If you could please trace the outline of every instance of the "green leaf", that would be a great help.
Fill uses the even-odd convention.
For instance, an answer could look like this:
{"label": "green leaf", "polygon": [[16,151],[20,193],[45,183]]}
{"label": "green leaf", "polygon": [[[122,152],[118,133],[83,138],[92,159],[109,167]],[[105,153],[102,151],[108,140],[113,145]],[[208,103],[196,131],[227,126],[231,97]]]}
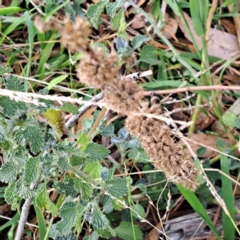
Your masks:
{"label": "green leaf", "polygon": [[77,239],[74,233],[72,231],[71,233],[59,236],[56,237],[55,240],[77,240]]}
{"label": "green leaf", "polygon": [[81,145],[81,149],[82,151],[85,150],[86,147],[89,143],[89,138],[86,132],[82,131],[84,132],[81,132],[78,138],[77,143]]}
{"label": "green leaf", "polygon": [[68,162],[66,158],[62,157],[60,157],[58,161],[58,165],[60,169],[61,173],[63,173],[67,170],[68,164]]}
{"label": "green leaf", "polygon": [[117,0],[118,1],[112,2],[107,3],[106,8],[107,14],[111,17],[113,17],[116,12],[118,9],[120,5],[121,1]]}
{"label": "green leaf", "polygon": [[47,231],[46,222],[42,212],[40,208],[34,203],[33,204],[36,215],[38,224],[38,228],[39,238],[41,239],[45,239],[45,238]]}
{"label": "green leaf", "polygon": [[33,198],[41,191],[41,185],[38,185],[37,189],[30,189],[29,186],[26,186],[23,181],[24,180],[20,179],[16,182],[16,188],[15,188],[18,195],[24,199]]}
{"label": "green leaf", "polygon": [[92,142],[93,143],[88,144],[85,150],[84,149],[84,153],[90,154],[89,155],[89,157],[90,159],[95,161],[102,160],[107,157],[110,152],[108,149],[103,146]]}
{"label": "green leaf", "polygon": [[140,163],[149,163],[150,161],[149,157],[147,155],[143,149],[130,149],[128,153],[128,157],[129,159],[133,159],[135,162]]}
{"label": "green leaf", "polygon": [[161,62],[158,60],[157,53],[157,49],[153,46],[149,45],[145,45],[141,50],[140,53],[140,57],[139,61],[147,63],[153,65],[157,65]]}
{"label": "green leaf", "polygon": [[205,34],[205,30],[206,22],[208,14],[208,0],[200,0],[202,1],[194,0],[190,0],[190,10],[192,18],[194,30],[198,36],[202,36]]}
{"label": "green leaf", "polygon": [[138,35],[134,37],[131,43],[134,50],[137,49],[142,46],[143,43],[149,41],[150,39],[148,36],[144,35]]}
{"label": "green leaf", "polygon": [[[222,220],[224,236],[224,239],[234,240],[235,239],[235,231],[233,223],[235,222],[235,216],[234,197],[232,185],[232,184],[231,180],[222,174],[221,176],[222,180],[222,197],[230,214],[230,219],[229,217],[224,211],[223,213]],[[223,173],[230,177],[229,165],[229,161],[228,157],[222,154],[220,156],[221,169]]]}
{"label": "green leaf", "polygon": [[236,126],[239,130],[240,128],[240,118],[238,116],[235,120],[235,128]]}
{"label": "green leaf", "polygon": [[27,127],[24,131],[24,136],[27,141],[28,141],[30,146],[31,152],[35,155],[40,151],[44,144],[44,136],[40,128],[33,126],[27,126]]}
{"label": "green leaf", "polygon": [[81,177],[83,178],[81,179],[77,177],[74,180],[74,187],[76,191],[80,191],[81,193],[81,198],[85,201],[89,201],[89,200],[92,196],[93,192],[93,188],[89,182],[87,181],[90,181],[86,178]]}
{"label": "green leaf", "polygon": [[66,234],[70,233],[73,226],[74,226],[77,215],[81,208],[79,204],[78,203],[76,204],[72,202],[65,202],[59,212],[59,216],[63,219],[61,221],[56,224],[56,229],[62,234]]}
{"label": "green leaf", "polygon": [[198,157],[199,157],[203,156],[206,152],[206,147],[201,147],[197,149],[196,153]]}
{"label": "green leaf", "polygon": [[6,80],[6,84],[5,85],[6,89],[17,91],[24,92],[24,86],[16,76],[14,76],[10,75]]}
{"label": "green leaf", "polygon": [[227,113],[223,115],[222,119],[226,126],[231,127],[235,127],[235,123],[236,119],[237,118],[235,114],[229,113]]}
{"label": "green leaf", "polygon": [[18,112],[19,116],[23,110],[24,112],[26,109],[26,104],[22,102],[17,102],[7,97],[0,97],[0,111],[2,111],[2,113],[8,117],[12,117],[16,115]]}
{"label": "green leaf", "polygon": [[101,197],[101,201],[103,205],[103,207],[102,211],[106,214],[111,213],[113,210],[112,202],[112,198],[108,195],[104,195]]}
{"label": "green leaf", "polygon": [[107,181],[107,184],[105,188],[108,193],[117,198],[123,197],[123,196],[127,195],[128,191],[126,178],[116,178],[109,181]]}
{"label": "green leaf", "polygon": [[117,235],[120,239],[127,240],[132,239],[139,240],[143,240],[143,235],[139,227],[130,222],[128,222],[122,221],[120,225],[118,227],[114,229],[116,231]]}
{"label": "green leaf", "polygon": [[53,186],[56,190],[57,191],[61,194],[66,194],[64,195],[69,196],[76,197],[78,193],[76,191],[74,188],[74,179],[71,178],[67,175],[66,174],[63,182],[59,182],[55,181]]}
{"label": "green leaf", "polygon": [[46,209],[51,212],[52,212],[53,216],[57,216],[58,214],[58,210],[56,206],[52,203],[50,199],[47,191],[46,186],[44,186],[40,193],[39,193],[35,199],[35,202],[38,207],[42,209]]}
{"label": "green leaf", "polygon": [[11,209],[14,210],[16,209],[18,200],[19,198],[15,190],[16,184],[14,181],[13,183],[9,184],[7,188],[5,189],[4,196],[5,201],[10,205],[11,205]]}
{"label": "green leaf", "polygon": [[105,215],[100,211],[98,207],[95,207],[94,212],[93,210],[92,223],[93,227],[97,229],[106,229],[109,225],[110,224],[109,221]]}
{"label": "green leaf", "polygon": [[65,102],[61,107],[61,109],[62,111],[71,113],[75,115],[79,114],[78,113],[78,111],[79,107],[73,104]]}
{"label": "green leaf", "polygon": [[63,75],[59,76],[55,78],[52,80],[51,81],[47,87],[48,90],[52,89],[53,87],[60,83],[68,77],[68,75]]}
{"label": "green leaf", "polygon": [[124,13],[123,9],[121,9],[111,20],[112,29],[115,30],[119,29],[118,30],[118,33],[124,32],[127,26]]}
{"label": "green leaf", "polygon": [[208,215],[206,211],[206,210],[197,197],[194,193],[189,190],[186,189],[179,185],[178,184],[178,188],[184,197],[195,211],[199,214],[212,231],[215,237],[219,240],[221,239],[216,228],[215,227],[211,219]]}
{"label": "green leaf", "polygon": [[99,130],[99,134],[101,134],[103,136],[110,137],[114,136],[114,124],[110,124],[106,126],[104,122],[103,124],[100,125]]}
{"label": "green leaf", "polygon": [[85,163],[86,159],[90,156],[89,155],[82,152],[81,152],[77,155],[72,155],[70,159],[69,160],[69,164],[72,166],[79,166]]}
{"label": "green leaf", "polygon": [[23,11],[24,11],[24,9],[20,7],[14,6],[8,6],[10,7],[6,7],[0,8],[0,16],[2,16],[11,15],[15,13],[19,13]]}
{"label": "green leaf", "polygon": [[[135,211],[132,211],[132,213],[135,218],[139,218],[139,219],[144,218],[145,216],[145,211],[143,207],[141,206],[143,205],[137,204],[134,205],[130,208]],[[140,218],[138,217],[140,216]]]}
{"label": "green leaf", "polygon": [[48,122],[48,124],[52,127],[58,138],[59,139],[63,136],[64,132],[64,126],[65,126],[63,114],[62,114],[61,110],[49,109],[48,110],[42,113],[42,114]]}
{"label": "green leaf", "polygon": [[19,166],[15,164],[13,163],[15,162],[9,161],[5,163],[4,163],[1,168],[0,171],[0,181],[5,183],[9,183],[15,181],[18,175],[17,175],[19,168]]}
{"label": "green leaf", "polygon": [[101,166],[100,162],[97,161],[97,162],[88,163],[85,167],[84,170],[91,178],[95,179],[99,179],[101,174],[102,168],[102,164]]}
{"label": "green leaf", "polygon": [[25,167],[24,178],[24,184],[29,185],[32,183],[36,183],[38,181],[40,174],[40,158],[38,157],[34,157],[36,158],[29,158],[26,163]]}
{"label": "green leaf", "polygon": [[111,238],[116,236],[116,232],[109,226],[107,228],[103,229],[98,229],[100,228],[96,229],[96,230],[99,236],[106,239],[111,239]]}
{"label": "green leaf", "polygon": [[103,10],[105,6],[108,2],[108,0],[101,0],[95,4],[92,4],[88,7],[87,11],[87,15],[90,20],[91,24],[92,22],[93,27],[97,28],[98,26],[98,21]]}

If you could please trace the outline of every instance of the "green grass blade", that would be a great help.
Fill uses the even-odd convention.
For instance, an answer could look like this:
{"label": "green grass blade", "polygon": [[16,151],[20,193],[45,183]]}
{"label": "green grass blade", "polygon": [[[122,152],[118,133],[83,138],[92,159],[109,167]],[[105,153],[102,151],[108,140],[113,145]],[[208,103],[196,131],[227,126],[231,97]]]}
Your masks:
{"label": "green grass blade", "polygon": [[49,91],[51,89],[56,85],[60,83],[69,76],[67,75],[61,75],[63,76],[59,76],[53,79],[49,84],[47,88]]}
{"label": "green grass blade", "polygon": [[205,209],[197,197],[194,193],[186,189],[179,185],[178,184],[178,188],[184,197],[195,211],[199,214],[208,226],[209,226],[216,238],[220,240],[221,239],[212,221],[208,215]]}
{"label": "green grass blade", "polygon": [[[232,185],[231,180],[226,177],[223,175],[221,176],[222,180],[222,197],[224,201],[232,219],[229,218],[225,212],[223,212],[222,220],[224,236],[224,239],[233,240],[235,239],[235,229],[233,224],[232,223],[234,220],[234,199]],[[222,154],[220,156],[221,169],[225,174],[229,176],[230,175],[229,170],[229,163],[228,165],[229,160],[228,157]]]}
{"label": "green grass blade", "polygon": [[24,9],[20,7],[7,7],[3,8],[0,8],[0,16],[13,15],[11,14],[22,12],[20,11],[24,11]]}
{"label": "green grass blade", "polygon": [[[52,49],[55,43],[49,43],[43,50],[38,66],[36,73],[36,75],[40,74],[39,78],[41,79],[44,75],[45,71],[45,69],[44,65],[48,60],[52,51]],[[57,34],[53,34],[49,40],[54,40],[57,36]]]}
{"label": "green grass blade", "polygon": [[30,73],[31,66],[32,60],[31,62],[32,56],[33,47],[34,33],[34,29],[33,24],[32,22],[28,11],[26,11],[25,13],[24,11],[24,16],[26,20],[26,24],[28,29],[28,33],[29,49],[29,56],[28,60],[26,73],[26,77],[29,77]]}
{"label": "green grass blade", "polygon": [[46,233],[47,233],[47,229],[44,217],[40,208],[34,203],[33,205],[34,207],[38,222],[39,232],[39,239],[45,239]]}

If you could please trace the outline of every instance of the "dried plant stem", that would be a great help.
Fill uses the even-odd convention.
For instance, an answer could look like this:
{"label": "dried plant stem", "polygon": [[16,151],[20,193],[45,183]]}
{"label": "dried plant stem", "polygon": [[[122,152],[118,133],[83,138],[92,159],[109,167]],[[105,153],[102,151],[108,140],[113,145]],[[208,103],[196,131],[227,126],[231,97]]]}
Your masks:
{"label": "dried plant stem", "polygon": [[101,92],[95,96],[88,102],[84,105],[78,110],[79,113],[78,114],[73,116],[67,121],[65,125],[67,129],[68,128],[74,123],[74,122],[78,120],[80,116],[81,116],[91,107],[93,103],[97,102],[103,98],[103,93]]}
{"label": "dried plant stem", "polygon": [[174,89],[168,90],[150,91],[145,91],[144,94],[146,96],[158,95],[163,94],[173,94],[183,92],[188,92],[204,90],[208,91],[209,90],[217,90],[221,91],[232,90],[240,90],[240,86],[228,86],[218,85],[215,85],[211,86],[205,86],[187,87]]}
{"label": "dried plant stem", "polygon": [[[21,240],[22,238],[23,233],[24,231],[24,227],[26,223],[29,213],[30,205],[31,207],[32,199],[30,198],[28,199],[26,199],[24,204],[23,204],[20,218],[16,233],[14,240]],[[33,190],[35,188],[35,184],[31,184],[30,186],[30,190]]]}

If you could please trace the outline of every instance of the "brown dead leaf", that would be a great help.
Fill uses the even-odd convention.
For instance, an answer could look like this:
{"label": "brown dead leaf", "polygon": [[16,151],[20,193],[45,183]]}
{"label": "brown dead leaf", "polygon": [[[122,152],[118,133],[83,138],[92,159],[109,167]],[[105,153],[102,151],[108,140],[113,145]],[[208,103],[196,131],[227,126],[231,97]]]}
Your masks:
{"label": "brown dead leaf", "polygon": [[97,107],[95,106],[93,106],[85,112],[78,120],[77,127],[75,131],[75,133],[76,133],[81,130],[83,129],[83,120],[86,119],[92,119],[93,115],[93,111],[94,113]]}
{"label": "brown dead leaf", "polygon": [[145,26],[145,22],[144,17],[140,14],[136,14],[133,20],[132,21],[131,28],[135,29],[139,29],[144,27]]}
{"label": "brown dead leaf", "polygon": [[233,23],[230,19],[221,19],[220,21],[222,25],[227,31],[227,32],[231,34],[236,35],[236,31]]}
{"label": "brown dead leaf", "polygon": [[[223,141],[227,144],[230,144],[231,146],[231,141],[228,139],[222,138],[217,136],[205,134],[193,134],[188,137],[189,140],[187,140],[190,146],[195,153],[196,153],[197,149],[198,149],[203,146],[199,145],[200,144],[202,144],[208,147],[210,147],[217,150],[216,145],[216,140],[218,140],[218,139]],[[211,158],[219,154],[218,153],[218,152],[211,149],[207,148],[205,154],[202,156],[200,157],[207,158]]]}
{"label": "brown dead leaf", "polygon": [[[240,49],[237,37],[229,33],[223,32],[219,30],[210,28],[209,33],[208,49],[208,54],[211,56],[219,57],[218,58],[227,60],[233,57]],[[198,48],[199,50],[203,47],[202,46],[201,38],[197,36],[193,27],[192,19],[187,15],[189,14],[184,13],[184,16],[189,26],[191,32]],[[176,16],[176,19],[180,28],[188,40],[191,41],[191,39],[186,30],[180,18],[181,17]]]}
{"label": "brown dead leaf", "polygon": [[176,20],[177,19],[171,18],[169,14],[165,13],[165,17],[164,15],[165,21],[165,26],[163,32],[163,33],[168,39],[173,38],[177,41],[176,37],[175,36],[176,33],[178,28],[178,24]]}
{"label": "brown dead leaf", "polygon": [[[238,16],[234,16],[233,18],[235,25],[235,27],[237,35],[239,45],[240,47],[240,17]],[[232,12],[234,8],[234,3],[232,3],[228,5],[228,8],[230,12]],[[240,7],[240,3],[239,5],[238,3],[237,8],[235,13],[239,13]]]}

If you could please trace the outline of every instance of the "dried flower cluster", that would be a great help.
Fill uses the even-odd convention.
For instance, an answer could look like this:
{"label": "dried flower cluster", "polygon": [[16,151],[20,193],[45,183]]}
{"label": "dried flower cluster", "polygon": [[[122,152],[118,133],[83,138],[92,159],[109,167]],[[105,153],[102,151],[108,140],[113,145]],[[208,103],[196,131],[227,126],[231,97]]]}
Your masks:
{"label": "dried flower cluster", "polygon": [[113,110],[118,113],[126,115],[131,115],[135,112],[139,112],[141,108],[142,102],[143,102],[144,92],[142,87],[137,85],[137,83],[133,80],[129,78],[125,77],[119,77],[119,76],[114,79],[112,84],[108,85],[104,90],[104,99],[106,103],[106,107]]}
{"label": "dried flower cluster", "polygon": [[98,49],[94,51],[92,49],[85,53],[83,57],[78,66],[77,75],[81,82],[91,87],[103,89],[105,85],[107,85],[111,84],[119,69],[118,62],[118,58],[116,54],[112,54],[105,58],[104,53],[102,49]]}
{"label": "dried flower cluster", "polygon": [[40,30],[58,29],[62,36],[62,44],[71,51],[76,51],[81,50],[84,54],[78,66],[77,75],[81,82],[91,87],[102,89],[104,96],[103,100],[106,106],[116,112],[128,116],[125,124],[128,131],[132,135],[141,139],[143,148],[152,160],[154,167],[164,171],[169,181],[180,184],[186,188],[195,191],[199,185],[197,178],[198,172],[192,160],[190,153],[181,140],[173,136],[171,129],[160,120],[155,118],[150,118],[137,113],[146,113],[158,116],[162,114],[162,108],[152,99],[150,108],[148,101],[144,101],[144,95],[143,88],[130,78],[118,76],[117,74],[120,68],[118,64],[118,58],[116,54],[111,54],[105,57],[102,49],[93,50],[89,45],[88,37],[91,32],[89,23],[85,20],[78,17],[73,23],[69,19],[65,20],[65,26],[60,26],[51,19],[44,26],[39,23],[39,19],[37,19],[38,26]]}
{"label": "dried flower cluster", "polygon": [[[192,160],[191,155],[187,148],[184,146],[183,142],[179,140],[172,136],[172,132],[167,125],[166,125],[160,120],[154,118],[150,118],[143,116],[131,116],[126,119],[126,123],[125,125],[129,133],[136,137],[141,138],[142,146],[150,158],[152,159],[154,167],[164,171],[169,181],[180,184],[184,187],[193,191],[194,191],[198,188],[199,184],[197,180],[198,172]],[[157,115],[161,115],[162,111],[159,105],[153,102],[151,108],[143,109],[146,113]]]}
{"label": "dried flower cluster", "polygon": [[61,34],[61,41],[65,47],[69,49],[69,51],[74,52],[81,50],[86,51],[89,45],[88,35],[89,36],[91,34],[91,30],[89,22],[86,19],[78,17],[75,18],[74,22],[73,22],[68,18],[66,18],[63,25],[60,24],[57,19],[53,17],[49,18],[46,22],[43,22],[39,16],[37,16],[34,21],[37,28],[41,33],[45,32],[49,30],[56,30],[60,32]]}
{"label": "dried flower cluster", "polygon": [[62,37],[61,40],[63,44],[69,51],[74,52],[81,50],[86,51],[89,46],[89,42],[88,37],[91,33],[91,30],[89,22],[85,19],[84,18],[76,17],[75,21],[73,22],[68,18],[65,19],[64,24],[65,24],[60,33]]}

